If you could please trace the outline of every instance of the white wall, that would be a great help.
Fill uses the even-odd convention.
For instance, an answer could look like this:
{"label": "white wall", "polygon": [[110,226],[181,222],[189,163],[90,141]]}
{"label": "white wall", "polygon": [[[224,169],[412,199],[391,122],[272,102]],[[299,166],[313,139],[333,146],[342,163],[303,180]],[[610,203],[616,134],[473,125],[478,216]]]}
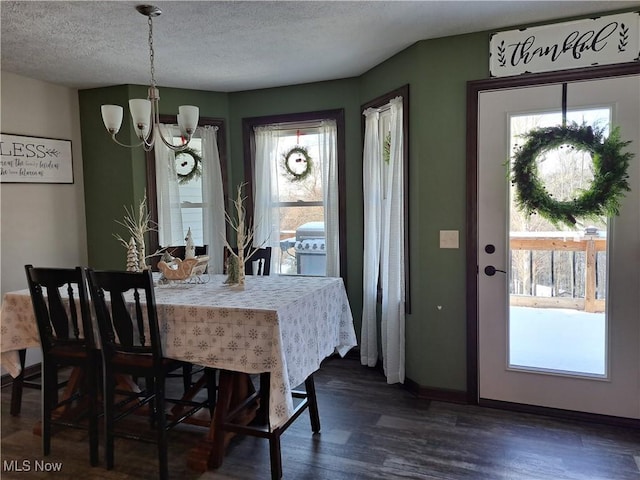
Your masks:
{"label": "white wall", "polygon": [[[73,267],[87,264],[87,248],[79,109],[77,90],[51,84],[1,71],[0,82],[1,95],[0,112],[0,131],[4,133],[72,140],[74,184],[0,184],[0,191],[0,293],[27,288],[24,265]],[[28,364],[38,360],[29,352]]]}

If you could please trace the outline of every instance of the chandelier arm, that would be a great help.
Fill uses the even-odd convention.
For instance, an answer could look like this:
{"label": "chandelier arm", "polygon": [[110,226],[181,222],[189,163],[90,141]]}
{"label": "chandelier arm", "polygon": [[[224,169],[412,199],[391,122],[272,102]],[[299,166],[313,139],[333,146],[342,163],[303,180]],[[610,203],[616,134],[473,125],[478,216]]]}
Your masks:
{"label": "chandelier arm", "polygon": [[165,145],[166,147],[175,152],[181,152],[189,148],[189,143],[192,137],[193,136],[189,135],[185,138],[186,142],[182,145],[176,146],[178,145],[174,145],[164,138],[164,137],[159,129],[158,130],[157,135]]}
{"label": "chandelier arm", "polygon": [[117,144],[123,147],[130,148],[135,148],[146,145],[145,144],[144,140],[139,143],[131,145],[128,145],[121,142],[116,138],[116,134],[114,133],[112,134],[111,135],[111,139]]}

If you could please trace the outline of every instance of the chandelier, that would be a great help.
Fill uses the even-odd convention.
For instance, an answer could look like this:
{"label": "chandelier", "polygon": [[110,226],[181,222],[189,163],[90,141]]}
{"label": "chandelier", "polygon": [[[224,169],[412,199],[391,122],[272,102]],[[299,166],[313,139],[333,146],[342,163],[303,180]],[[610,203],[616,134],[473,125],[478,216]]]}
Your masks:
{"label": "chandelier", "polygon": [[175,145],[164,137],[159,128],[159,94],[155,79],[153,37],[153,28],[152,19],[162,13],[161,9],[152,5],[138,5],[135,10],[148,17],[149,34],[148,38],[151,80],[148,92],[148,99],[129,99],[129,107],[135,132],[140,142],[134,145],[125,145],[115,138],[120,129],[123,117],[123,107],[116,105],[102,105],[101,110],[103,122],[113,141],[122,146],[132,148],[142,146],[146,152],[153,148],[156,139],[160,138],[165,145],[173,151],[178,152],[186,149],[198,125],[199,109],[195,106],[180,106],[177,121],[183,141],[182,145]]}

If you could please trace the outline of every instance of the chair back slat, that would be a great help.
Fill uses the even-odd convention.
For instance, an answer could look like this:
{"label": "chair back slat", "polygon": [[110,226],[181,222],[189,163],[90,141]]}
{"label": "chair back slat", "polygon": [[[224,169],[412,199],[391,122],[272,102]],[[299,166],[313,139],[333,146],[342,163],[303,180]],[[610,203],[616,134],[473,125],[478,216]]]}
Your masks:
{"label": "chair back slat", "polygon": [[71,322],[75,339],[79,338],[80,334],[78,323],[78,317],[75,300],[74,289],[72,284],[67,284],[67,295],[69,299]]}
{"label": "chair back slat", "polygon": [[99,271],[88,269],[87,272],[91,294],[94,302],[103,351],[105,359],[118,353],[139,354],[152,354],[155,361],[160,362],[163,355],[156,313],[154,288],[151,272],[147,270],[143,272]]}
{"label": "chair back slat", "polygon": [[[111,310],[110,315],[111,321],[108,325],[109,328],[115,330],[119,343],[125,346],[134,346],[134,334],[133,323],[124,299],[123,291],[110,291],[110,298]],[[115,336],[111,337],[115,340]]]}
{"label": "chair back slat", "polygon": [[146,346],[146,340],[144,328],[144,319],[143,312],[140,300],[140,296],[137,288],[134,292],[134,297],[136,317],[137,322],[139,342],[142,347]]}
{"label": "chair back slat", "polygon": [[[63,304],[58,285],[54,285],[46,287],[48,307],[51,323],[56,335],[62,339],[69,339],[69,317]],[[74,313],[71,317],[76,323],[74,330],[77,330],[77,315],[75,313],[75,303],[73,298],[69,298],[68,303],[69,311]],[[72,290],[70,284],[68,290]]]}
{"label": "chair back slat", "polygon": [[[75,343],[89,346],[93,349],[94,343],[84,271],[79,267],[74,269],[62,268],[35,268],[31,265],[26,265],[25,269],[41,340],[43,351],[49,351],[57,344],[64,344]],[[61,293],[66,293],[66,299]]]}

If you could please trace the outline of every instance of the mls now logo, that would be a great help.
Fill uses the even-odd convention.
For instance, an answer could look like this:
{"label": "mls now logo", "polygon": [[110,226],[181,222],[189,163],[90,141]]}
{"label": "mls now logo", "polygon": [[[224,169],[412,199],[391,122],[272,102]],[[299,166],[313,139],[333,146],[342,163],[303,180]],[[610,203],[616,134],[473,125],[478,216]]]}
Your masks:
{"label": "mls now logo", "polygon": [[4,460],[2,464],[2,470],[6,472],[58,472],[62,470],[62,462],[52,462],[41,460],[33,460],[35,461],[27,460]]}

